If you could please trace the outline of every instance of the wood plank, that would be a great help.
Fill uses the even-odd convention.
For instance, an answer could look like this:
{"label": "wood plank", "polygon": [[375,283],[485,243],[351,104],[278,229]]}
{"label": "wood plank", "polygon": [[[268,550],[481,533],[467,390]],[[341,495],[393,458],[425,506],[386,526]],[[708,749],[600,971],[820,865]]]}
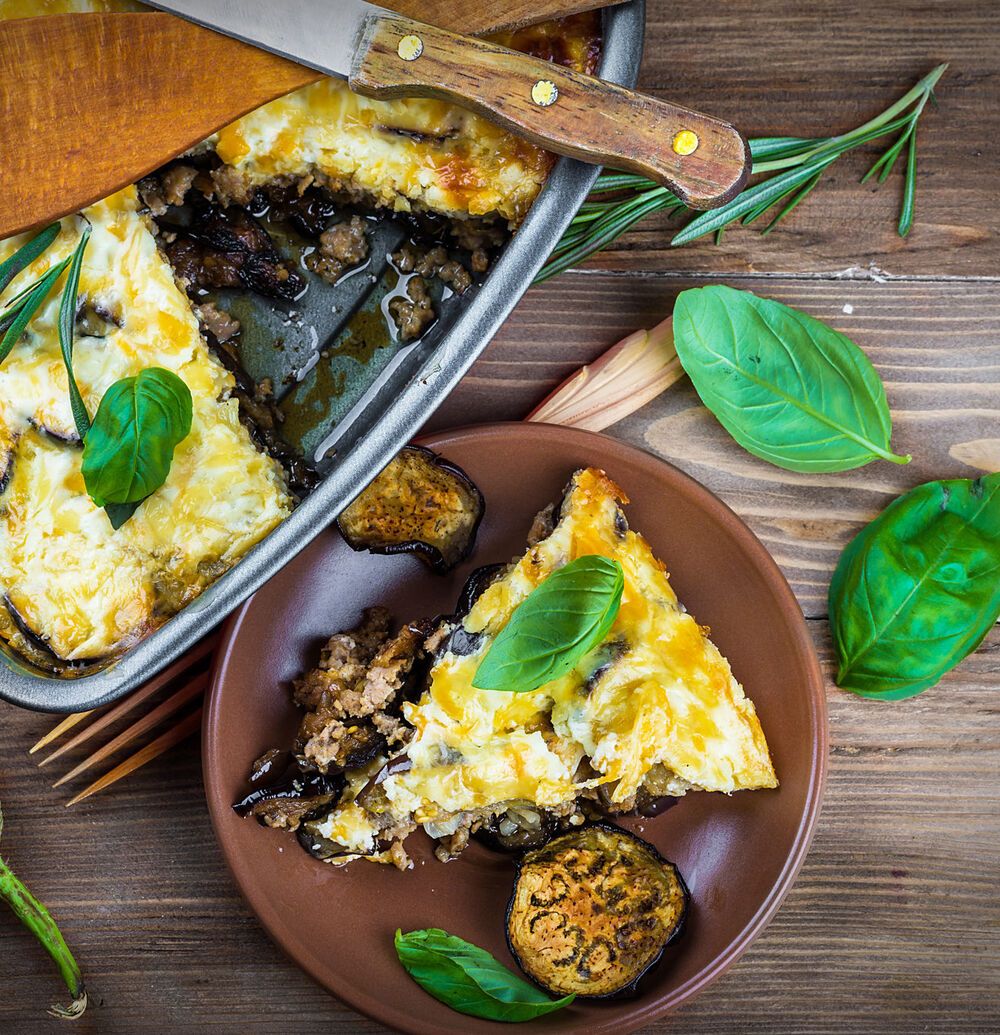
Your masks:
{"label": "wood plank", "polygon": [[[833,1031],[909,1033],[930,1028],[951,1033],[995,1031],[1000,1022],[1000,901],[996,894],[996,860],[1000,854],[1000,748],[995,733],[1000,695],[1000,635],[997,629],[981,650],[941,685],[913,701],[881,705],[829,688],[832,750],[827,795],[816,839],[798,881],[776,919],[737,966],[687,1009],[648,1030],[681,1035],[768,1033],[783,1035]],[[45,717],[0,705],[4,855],[50,907],[83,965],[94,996],[92,1009],[74,1032],[232,1031],[266,1034],[277,1030],[375,1033],[385,1029],[352,1013],[286,961],[266,937],[234,889],[211,835],[203,800],[197,743],[192,741],[105,794],[66,812],[63,795],[40,780],[26,749],[49,725]],[[0,956],[3,960],[0,1030],[29,1035],[53,1030],[43,1010],[61,988],[51,964],[29,936],[0,911]],[[829,672],[825,622],[810,623]]]}
{"label": "wood plank", "polygon": [[857,182],[879,152],[877,145],[841,160],[787,222],[764,239],[754,227],[730,231],[720,247],[704,241],[670,250],[668,241],[680,224],[656,217],[646,221],[590,263],[602,269],[762,272],[867,270],[870,264],[892,274],[997,275],[1000,264],[995,175],[1000,163],[1000,76],[997,54],[1000,31],[1000,5],[986,0],[954,0],[946,4],[922,2],[848,3],[820,0],[803,5],[781,0],[706,5],[693,0],[648,4],[647,37],[641,82],[645,90],[732,121],[748,135],[824,136],[849,130],[879,113],[939,62],[952,62],[938,90],[939,109],[925,112],[919,135],[919,173],[915,227],[905,242],[895,232],[903,180],[899,170],[879,189]]}
{"label": "wood plank", "polygon": [[[808,616],[824,615],[828,578],[844,544],[896,495],[924,481],[946,477],[975,477],[979,472],[961,460],[976,451],[968,443],[1000,442],[1000,294],[993,285],[973,283],[938,285],[920,281],[887,283],[781,278],[726,278],[726,282],[790,304],[837,327],[864,348],[884,378],[895,424],[894,446],[914,459],[905,467],[879,462],[849,473],[805,476],[784,471],[750,455],[737,446],[703,406],[686,378],[610,431],[671,461],[715,491],[749,523],[782,567]],[[652,326],[669,313],[679,291],[705,283],[697,278],[567,274],[528,292],[511,320],[430,423],[435,427],[495,419],[520,419],[563,378],[633,329]]]}

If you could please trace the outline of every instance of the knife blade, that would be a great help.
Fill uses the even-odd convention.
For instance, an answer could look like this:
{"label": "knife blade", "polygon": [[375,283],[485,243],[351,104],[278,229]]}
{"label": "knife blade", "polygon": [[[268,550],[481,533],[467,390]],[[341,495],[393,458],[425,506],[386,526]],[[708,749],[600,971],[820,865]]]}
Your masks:
{"label": "knife blade", "polygon": [[392,12],[360,0],[283,0],[276,2],[245,0],[164,0],[149,5],[329,74],[348,79],[366,26],[373,19],[391,16]]}
{"label": "knife blade", "polygon": [[750,163],[749,147],[741,134],[727,122],[481,40],[434,27],[359,0],[194,0],[153,0],[150,5],[347,81],[354,91],[373,98],[433,97],[465,107],[546,149],[587,162],[635,172],[661,182],[692,208],[711,208],[729,201],[746,184]]}

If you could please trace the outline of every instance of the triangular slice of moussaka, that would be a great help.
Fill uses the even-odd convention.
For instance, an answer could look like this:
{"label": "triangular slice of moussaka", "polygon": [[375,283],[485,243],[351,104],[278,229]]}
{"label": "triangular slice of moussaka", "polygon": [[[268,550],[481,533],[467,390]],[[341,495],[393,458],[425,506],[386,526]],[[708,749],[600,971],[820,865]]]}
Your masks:
{"label": "triangular slice of moussaka", "polygon": [[[401,863],[399,840],[418,823],[441,840],[444,855],[456,853],[477,829],[508,836],[524,826],[581,823],[597,809],[605,814],[623,812],[695,790],[728,792],[775,787],[778,783],[755,709],[703,627],[679,604],[663,566],[641,535],[630,531],[621,507],[628,498],[602,471],[586,468],[575,473],[557,513],[551,507],[538,516],[527,553],[493,578],[463,617],[446,622],[427,641],[433,657],[425,689],[415,701],[401,704],[404,727],[396,735],[405,746],[387,767],[372,762],[367,780],[348,778],[348,791],[324,818],[306,826],[325,845]],[[475,689],[471,684],[478,665],[516,607],[550,574],[579,556],[599,554],[619,561],[625,573],[621,610],[604,641],[567,674],[527,694]],[[394,842],[395,852],[378,852]]]}

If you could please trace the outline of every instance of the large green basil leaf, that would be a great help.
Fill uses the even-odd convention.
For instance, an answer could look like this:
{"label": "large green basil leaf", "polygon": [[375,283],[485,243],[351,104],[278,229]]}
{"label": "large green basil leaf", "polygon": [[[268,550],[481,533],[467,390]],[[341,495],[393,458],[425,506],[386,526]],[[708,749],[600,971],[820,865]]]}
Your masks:
{"label": "large green basil leaf", "polygon": [[839,471],[859,467],[877,458],[905,464],[910,458],[897,456],[890,450],[891,420],[883,386],[871,362],[850,339],[812,317],[772,300],[720,285],[682,291],[673,310],[676,353],[704,403],[737,442],[750,452],[782,468],[804,472]]}
{"label": "large green basil leaf", "polygon": [[162,485],[168,475],[175,448],[190,432],[192,417],[192,402],[189,387],[175,374],[161,368],[146,368],[134,377],[125,378],[112,385],[104,395],[85,441],[82,471],[88,493],[98,506],[138,503]]}
{"label": "large green basil leaf", "polygon": [[395,947],[401,963],[413,979],[429,994],[458,1012],[494,1021],[514,1022],[527,1021],[559,1009],[573,1001],[573,994],[555,1001],[504,967],[488,952],[464,940],[439,929],[424,929],[403,934],[399,929],[395,935]]}
{"label": "large green basil leaf", "polygon": [[586,654],[599,644],[610,629],[619,610],[624,584],[622,568],[618,562],[599,555],[587,555],[574,560],[552,574],[524,599],[496,638],[476,671],[472,684],[475,688],[527,693],[565,674]]}
{"label": "large green basil leaf", "polygon": [[978,646],[1000,616],[1000,473],[978,479],[924,483],[895,501],[851,541],[843,552],[831,582],[829,594],[831,629],[839,663],[837,685],[864,696],[895,700],[915,695],[930,687]]}

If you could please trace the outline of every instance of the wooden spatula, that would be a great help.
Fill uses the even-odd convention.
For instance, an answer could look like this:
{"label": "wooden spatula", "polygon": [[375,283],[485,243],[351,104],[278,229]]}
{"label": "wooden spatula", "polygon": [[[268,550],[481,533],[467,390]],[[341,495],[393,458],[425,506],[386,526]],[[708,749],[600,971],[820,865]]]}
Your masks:
{"label": "wooden spatula", "polygon": [[[79,209],[131,183],[259,105],[321,78],[321,73],[166,14],[68,15],[0,22],[0,239]],[[594,127],[603,144],[619,134],[626,145],[675,167],[684,151],[670,152],[674,135],[663,129],[685,119],[699,153],[685,160],[692,204],[738,190],[746,178],[746,145],[729,124],[645,97],[640,108],[628,100],[636,95],[588,80],[581,87],[568,71],[546,66],[545,75],[558,82],[572,108],[594,111],[593,117],[568,119],[553,107],[551,120],[571,143]],[[481,88],[496,92],[492,110],[532,139],[530,103],[523,119],[504,112],[505,74],[528,59],[483,48],[476,70],[458,61],[469,49],[447,50],[455,38],[439,32],[442,62],[429,52],[402,77],[392,66],[398,57],[371,48],[364,84],[351,82],[371,95],[430,94],[447,94],[449,69],[457,80],[476,71]],[[472,31],[484,31],[537,14],[580,9],[602,0],[542,0],[509,4],[499,18],[490,4],[439,0],[395,0],[394,4]],[[598,162],[603,153],[587,138],[581,148],[562,150]],[[613,132],[597,113],[605,102],[626,108],[615,116]],[[429,68],[433,81],[422,81],[417,65]],[[390,36],[396,27],[386,20],[385,30]]]}

